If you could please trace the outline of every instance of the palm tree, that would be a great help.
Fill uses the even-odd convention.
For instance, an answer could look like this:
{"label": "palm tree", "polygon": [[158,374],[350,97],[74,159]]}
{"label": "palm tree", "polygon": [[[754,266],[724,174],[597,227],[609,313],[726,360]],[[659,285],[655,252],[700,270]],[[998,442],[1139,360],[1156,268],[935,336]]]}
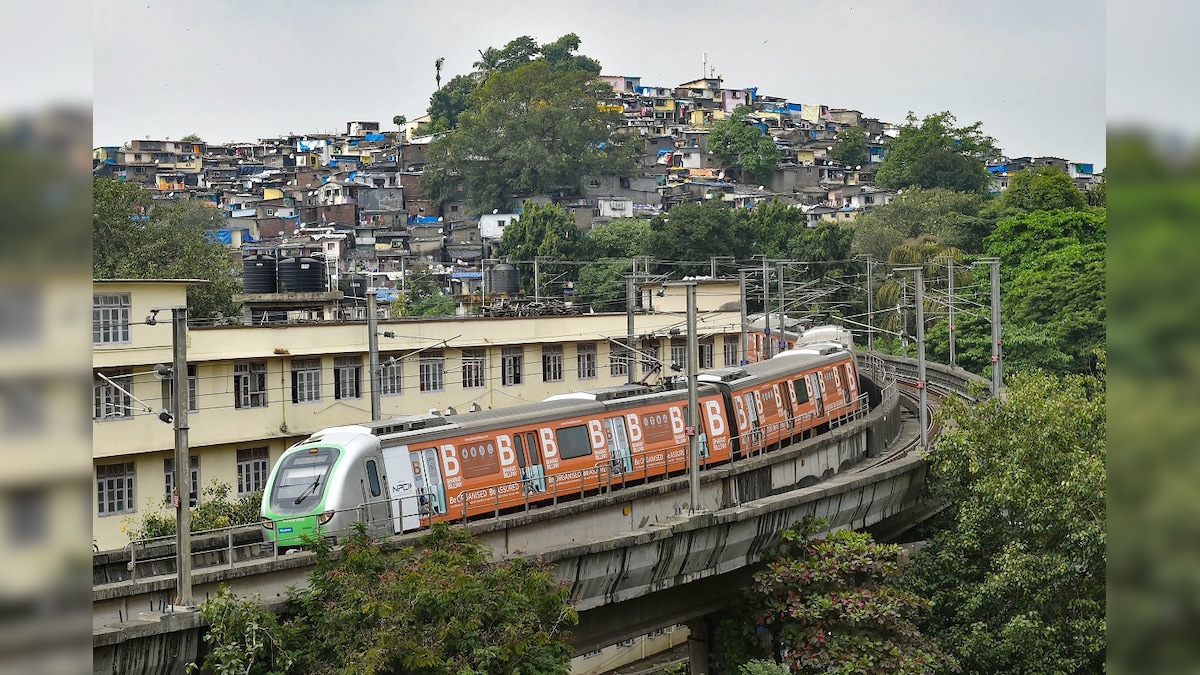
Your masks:
{"label": "palm tree", "polygon": [[501,57],[501,51],[493,47],[490,47],[485,50],[478,50],[481,58],[472,65],[477,76],[481,78],[485,77],[491,72],[497,69],[500,63]]}
{"label": "palm tree", "polygon": [[435,62],[437,89],[440,89],[441,84],[441,73],[444,62],[444,57],[438,57]]}

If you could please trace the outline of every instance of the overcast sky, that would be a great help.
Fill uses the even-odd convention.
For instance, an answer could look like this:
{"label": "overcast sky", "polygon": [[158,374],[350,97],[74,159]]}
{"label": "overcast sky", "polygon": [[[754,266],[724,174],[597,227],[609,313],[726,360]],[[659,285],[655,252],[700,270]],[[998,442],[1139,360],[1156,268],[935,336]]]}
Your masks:
{"label": "overcast sky", "polygon": [[445,57],[442,81],[470,71],[479,51],[527,34],[544,44],[572,31],[582,38],[581,52],[600,61],[604,74],[640,76],[644,85],[673,86],[702,76],[704,57],[729,88],[758,87],[760,92],[798,102],[861,110],[868,116],[899,123],[910,110],[921,116],[949,109],[962,125],[978,120],[1009,156],[1048,155],[1105,165],[1105,6],[1095,0],[972,2],[921,0],[838,2],[710,2],[650,3],[621,0],[458,0],[454,3],[302,0],[210,0],[195,2],[104,0],[93,4],[94,144],[117,145],[135,138],[177,138],[193,132],[210,142],[250,140],[288,133],[344,131],[347,120],[379,121],[388,129],[393,115],[421,116],[435,87],[435,59]]}

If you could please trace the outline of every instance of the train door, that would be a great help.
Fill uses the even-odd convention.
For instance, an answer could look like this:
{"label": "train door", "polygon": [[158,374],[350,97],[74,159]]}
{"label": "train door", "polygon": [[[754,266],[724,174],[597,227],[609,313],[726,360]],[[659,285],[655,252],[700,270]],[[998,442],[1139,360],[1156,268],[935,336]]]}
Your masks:
{"label": "train door", "polygon": [[366,506],[364,515],[366,519],[369,531],[374,532],[384,530],[391,517],[391,501],[383,495],[383,486],[387,484],[386,475],[382,474],[377,458],[365,458],[363,465],[364,479],[360,482],[363,502]]}
{"label": "train door", "polygon": [[759,414],[759,410],[755,400],[754,392],[750,391],[742,395],[745,409],[750,428],[749,431],[755,445],[761,444],[761,418]]}
{"label": "train door", "polygon": [[420,497],[417,492],[408,445],[383,447],[385,470],[385,480],[389,488],[393,521],[393,531],[397,533],[417,529],[421,526],[419,508]]}
{"label": "train door", "polygon": [[[525,435],[525,447],[528,453],[528,461],[525,473],[527,479],[526,483],[530,492],[545,492],[547,488],[545,474],[545,470],[536,433],[528,431]],[[519,438],[521,434],[515,434],[513,438]]]}
{"label": "train door", "polygon": [[[787,427],[789,431],[795,429],[795,411],[794,392],[789,389],[785,383],[782,387],[778,384],[773,385],[773,390],[778,406],[783,408],[785,412]],[[782,390],[789,390],[785,399]]]}
{"label": "train door", "polygon": [[816,417],[820,419],[825,417],[824,397],[822,388],[821,375],[818,371],[807,376],[809,382],[811,393],[816,409]]}
{"label": "train door", "polygon": [[[698,423],[696,431],[698,436],[698,451],[699,456],[702,460],[708,458],[710,453],[709,443],[709,439],[707,431],[707,425],[702,415],[697,415]],[[689,414],[689,406],[683,406],[683,418],[685,422],[690,419]]]}
{"label": "train door", "polygon": [[604,429],[614,475],[621,475],[632,470],[632,463],[630,447],[624,416],[617,416],[604,419]]}
{"label": "train door", "polygon": [[842,372],[842,380],[846,395],[846,399],[847,405],[852,405],[857,395],[856,386],[856,382],[852,379],[849,365],[844,363],[839,366]]}
{"label": "train door", "polygon": [[419,497],[419,510],[422,516],[429,517],[435,514],[444,514],[448,511],[445,490],[441,475],[436,448],[428,448],[423,450],[411,452],[410,457],[416,493]]}

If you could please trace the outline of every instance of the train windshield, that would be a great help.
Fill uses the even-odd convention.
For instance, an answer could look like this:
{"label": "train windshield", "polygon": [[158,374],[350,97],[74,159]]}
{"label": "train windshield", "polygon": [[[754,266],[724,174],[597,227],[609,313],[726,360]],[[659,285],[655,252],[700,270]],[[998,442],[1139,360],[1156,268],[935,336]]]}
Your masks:
{"label": "train windshield", "polygon": [[321,501],[332,469],[336,460],[340,454],[340,450],[332,447],[319,447],[289,454],[281,461],[272,490],[270,504],[273,511],[278,514],[307,513],[313,511]]}

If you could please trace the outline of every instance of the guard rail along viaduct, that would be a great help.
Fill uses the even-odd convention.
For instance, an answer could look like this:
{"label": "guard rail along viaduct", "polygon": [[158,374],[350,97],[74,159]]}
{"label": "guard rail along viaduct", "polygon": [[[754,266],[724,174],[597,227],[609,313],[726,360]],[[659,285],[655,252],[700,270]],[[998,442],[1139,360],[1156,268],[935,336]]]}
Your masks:
{"label": "guard rail along viaduct", "polygon": [[[784,528],[811,514],[827,519],[830,528],[860,528],[903,519],[918,511],[927,465],[917,446],[908,451],[916,403],[901,394],[901,387],[917,378],[914,359],[860,352],[860,372],[871,395],[872,409],[812,439],[702,473],[700,510],[691,512],[686,475],[618,490],[598,489],[596,496],[464,525],[499,557],[536,557],[556,564],[558,578],[569,584],[581,621],[574,631],[576,653],[583,653],[675,623],[693,622],[727,605]],[[172,549],[148,556],[131,547],[93,557],[93,669],[95,673],[179,673],[201,653],[203,622],[195,609],[169,607],[175,584]],[[312,553],[273,554],[256,527],[193,539],[193,595],[199,600],[226,583],[240,595],[259,594],[267,604],[281,603],[289,586],[303,586],[313,561]],[[987,393],[988,381],[959,368],[927,363],[928,387],[932,392],[967,396],[969,390]],[[420,532],[392,538],[396,548],[414,543]]]}

